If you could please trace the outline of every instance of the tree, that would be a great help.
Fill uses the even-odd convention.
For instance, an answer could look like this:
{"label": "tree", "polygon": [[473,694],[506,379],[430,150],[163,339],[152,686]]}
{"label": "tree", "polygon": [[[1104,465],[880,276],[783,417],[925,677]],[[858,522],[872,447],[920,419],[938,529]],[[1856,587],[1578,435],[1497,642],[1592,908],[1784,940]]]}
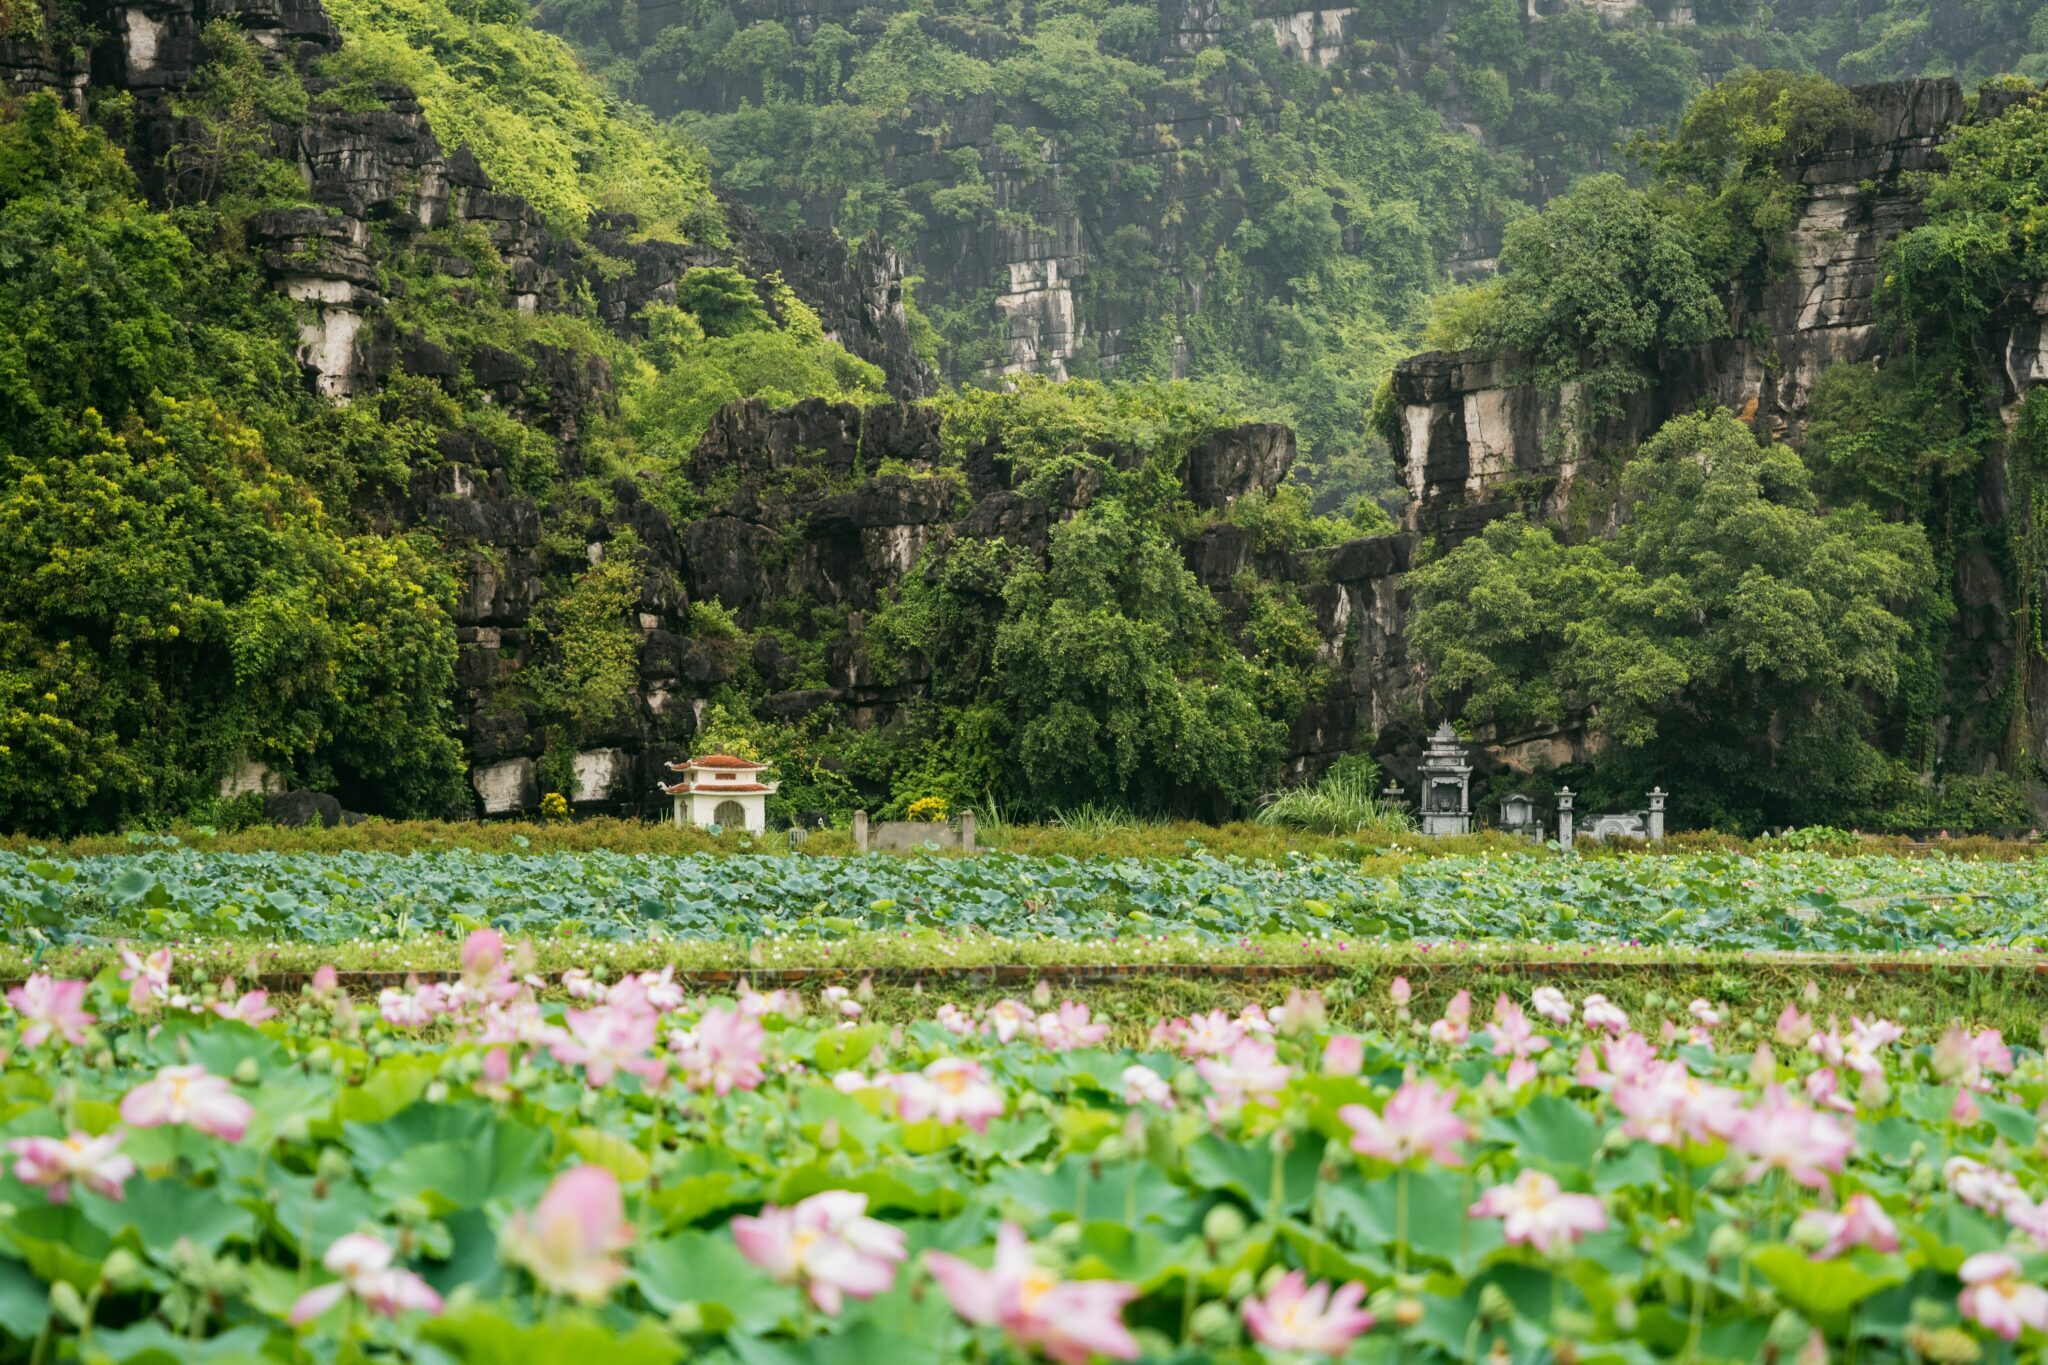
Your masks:
{"label": "tree", "polygon": [[1791,449],[1762,443],[1732,415],[1724,411],[1674,418],[1646,443],[1622,473],[1627,520],[1611,540],[1567,547],[1544,530],[1502,523],[1414,573],[1412,639],[1432,672],[1434,694],[1476,719],[1510,726],[1583,717],[1614,743],[1719,785],[1746,809],[1781,818],[1815,814],[1874,788],[1884,764],[1872,736],[1916,661],[1916,624],[1935,611],[1936,572],[1919,526],[1885,521],[1863,505],[1826,509],[1815,498],[1807,469]]}
{"label": "tree", "polygon": [[1648,196],[1612,174],[1589,177],[1539,212],[1514,221],[1505,232],[1500,259],[1502,275],[1493,342],[1518,353],[1532,366],[1537,382],[1584,381],[1597,402],[1641,387],[1646,381],[1640,366],[1652,351],[1694,345],[1722,334],[1727,323],[1716,280],[1699,264],[1682,228],[1659,212]]}
{"label": "tree", "polygon": [[999,693],[1015,727],[1014,763],[1026,801],[1041,811],[1097,800],[1159,810],[1246,802],[1262,787],[1278,754],[1285,728],[1260,713],[1250,666],[1220,634],[1217,604],[1188,571],[1171,541],[1112,501],[1093,505],[1054,531],[1045,569],[1023,569],[1009,581],[995,655]]}

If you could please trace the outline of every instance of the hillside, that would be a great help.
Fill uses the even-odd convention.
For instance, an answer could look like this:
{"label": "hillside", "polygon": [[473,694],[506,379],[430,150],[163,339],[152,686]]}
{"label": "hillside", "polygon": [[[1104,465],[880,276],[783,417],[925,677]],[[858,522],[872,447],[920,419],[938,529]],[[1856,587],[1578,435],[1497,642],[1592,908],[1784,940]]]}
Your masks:
{"label": "hillside", "polygon": [[1813,70],[1853,83],[1953,74],[1968,88],[2001,72],[2048,76],[2048,33],[2035,7],[1929,0],[1760,6],[1740,0],[1517,4],[1512,0],[1310,8],[1197,0],[996,7],[946,0],[927,6],[739,0],[540,0],[539,21],[569,37],[615,88],[702,141],[721,184],[774,225],[829,225],[855,237],[873,231],[904,256],[934,330],[940,373],[955,383],[1015,372],[1133,379],[1191,377],[1297,430],[1320,509],[1343,511],[1360,492],[1383,493],[1392,471],[1360,420],[1376,386],[1417,340],[1440,282],[1490,270],[1505,222],[1591,171],[1632,169],[1621,149],[1635,133],[1674,123],[1694,94],[1743,65]]}

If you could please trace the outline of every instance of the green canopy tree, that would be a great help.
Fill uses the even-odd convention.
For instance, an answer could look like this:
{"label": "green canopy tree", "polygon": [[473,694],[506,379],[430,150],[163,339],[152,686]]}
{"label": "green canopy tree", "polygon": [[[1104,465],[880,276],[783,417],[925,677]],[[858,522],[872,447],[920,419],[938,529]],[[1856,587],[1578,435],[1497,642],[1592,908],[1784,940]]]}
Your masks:
{"label": "green canopy tree", "polygon": [[1752,818],[1796,818],[1868,793],[1882,779],[1883,757],[1873,741],[1887,704],[1919,661],[1917,623],[1936,611],[1933,557],[1918,525],[1886,521],[1861,504],[1829,509],[1817,501],[1806,465],[1787,447],[1762,443],[1732,415],[1723,411],[1681,417],[1665,425],[1624,468],[1625,522],[1611,539],[1567,546],[1543,529],[1502,522],[1412,575],[1416,604],[1411,638],[1432,672],[1434,695],[1475,719],[1513,726],[1583,717],[1624,751],[1707,778]]}

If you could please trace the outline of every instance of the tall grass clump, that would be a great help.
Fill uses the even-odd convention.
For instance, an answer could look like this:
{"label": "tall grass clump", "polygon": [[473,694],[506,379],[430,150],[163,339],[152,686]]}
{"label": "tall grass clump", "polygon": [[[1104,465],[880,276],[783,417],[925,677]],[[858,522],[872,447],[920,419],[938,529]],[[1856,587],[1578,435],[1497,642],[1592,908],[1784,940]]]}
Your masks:
{"label": "tall grass clump", "polygon": [[1407,810],[1378,794],[1382,773],[1376,762],[1366,755],[1348,755],[1340,759],[1316,782],[1270,795],[1264,801],[1257,817],[1259,823],[1324,834],[1349,835],[1364,833],[1396,834],[1411,831],[1415,825]]}

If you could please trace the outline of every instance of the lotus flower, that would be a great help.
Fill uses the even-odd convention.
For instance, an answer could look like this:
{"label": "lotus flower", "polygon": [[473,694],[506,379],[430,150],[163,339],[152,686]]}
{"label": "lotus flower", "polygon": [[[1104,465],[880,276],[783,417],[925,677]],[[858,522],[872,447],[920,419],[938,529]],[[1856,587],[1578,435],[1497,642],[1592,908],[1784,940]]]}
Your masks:
{"label": "lotus flower", "polygon": [[446,989],[437,983],[415,984],[411,990],[388,988],[380,992],[378,1002],[380,1017],[391,1027],[412,1031],[426,1027],[437,1017],[450,1011]]}
{"label": "lotus flower", "polygon": [[158,949],[143,958],[122,944],[118,949],[122,965],[118,979],[131,983],[130,1006],[138,1013],[149,1012],[157,996],[168,994],[173,963],[172,950],[167,947]]}
{"label": "lotus flower", "polygon": [[1431,1023],[1428,1034],[1432,1041],[1442,1046],[1461,1047],[1469,1041],[1472,1003],[1469,991],[1461,989],[1448,1004],[1443,1017]]}
{"label": "lotus flower", "polygon": [[1004,999],[989,1009],[986,1018],[986,1025],[999,1043],[1008,1044],[1020,1037],[1034,1036],[1037,1025],[1037,1015],[1030,1005],[1016,999]]}
{"label": "lotus flower", "polygon": [[1973,1255],[1963,1262],[1957,1273],[1965,1286],[1958,1297],[1958,1307],[1963,1315],[2009,1342],[2017,1339],[2023,1326],[2048,1332],[2048,1290],[2022,1280],[2019,1262],[2003,1252],[1986,1252]]}
{"label": "lotus flower", "polygon": [[1788,1002],[1775,1023],[1775,1037],[1780,1044],[1795,1049],[1803,1047],[1813,1035],[1814,1027],[1810,1016],[1799,1011],[1794,1004]]}
{"label": "lotus flower", "polygon": [[1214,1092],[1209,1108],[1212,1119],[1237,1109],[1249,1098],[1271,1105],[1277,1104],[1279,1092],[1287,1086],[1293,1069],[1278,1062],[1273,1045],[1248,1038],[1241,1040],[1225,1058],[1202,1058],[1195,1066],[1196,1071]]}
{"label": "lotus flower", "polygon": [[323,1265],[339,1279],[302,1294],[289,1313],[289,1321],[297,1326],[323,1314],[350,1295],[358,1299],[372,1312],[393,1318],[410,1309],[437,1314],[443,1307],[442,1297],[414,1272],[394,1267],[394,1248],[375,1235],[349,1234],[336,1239],[323,1258]]}
{"label": "lotus flower", "polygon": [[1062,1003],[1057,1013],[1048,1012],[1039,1016],[1035,1026],[1037,1037],[1041,1045],[1052,1051],[1064,1051],[1097,1046],[1108,1036],[1109,1023],[1092,1020],[1088,1006],[1071,1000]]}
{"label": "lotus flower", "polygon": [[1629,1030],[1629,1022],[1626,1013],[1599,994],[1587,995],[1581,1006],[1581,1017],[1587,1028],[1610,1033],[1617,1036]]}
{"label": "lotus flower", "polygon": [[1141,1065],[1130,1065],[1122,1074],[1124,1103],[1132,1107],[1151,1105],[1168,1109],[1176,1107],[1176,1097],[1168,1081],[1151,1068]]}
{"label": "lotus flower", "polygon": [[1944,1180],[1953,1195],[1962,1202],[1987,1212],[1999,1213],[2016,1200],[2025,1198],[2017,1182],[2009,1173],[1985,1165],[1971,1158],[1954,1157],[1944,1165]]}
{"label": "lotus flower", "polygon": [[1494,1056],[1513,1058],[1507,1078],[1510,1085],[1520,1085],[1535,1077],[1536,1069],[1530,1058],[1550,1048],[1550,1040],[1535,1034],[1524,1012],[1503,993],[1497,996],[1492,1023],[1488,1031]]}
{"label": "lotus flower", "polygon": [[1489,1188],[1468,1210],[1470,1217],[1502,1219],[1505,1238],[1511,1244],[1528,1244],[1547,1255],[1580,1239],[1586,1233],[1607,1228],[1605,1210],[1596,1196],[1564,1192],[1554,1178],[1540,1170],[1526,1169],[1513,1182]]}
{"label": "lotus flower", "polygon": [[615,1255],[632,1241],[632,1233],[623,1216],[623,1202],[616,1177],[601,1167],[585,1165],[572,1168],[556,1177],[531,1214],[515,1214],[506,1225],[501,1245],[507,1258],[527,1269],[543,1287],[587,1303],[605,1300],[627,1272]]}
{"label": "lotus flower", "polygon": [[1279,1032],[1289,1035],[1314,1033],[1325,1026],[1327,1018],[1326,1004],[1320,991],[1293,988],[1271,1020]]}
{"label": "lotus flower", "polygon": [[1815,1254],[1817,1259],[1834,1259],[1853,1247],[1864,1246],[1883,1252],[1897,1251],[1900,1244],[1895,1226],[1878,1202],[1867,1193],[1858,1192],[1850,1197],[1839,1212],[1811,1210],[1801,1215],[1799,1221],[1805,1234],[1821,1246]]}
{"label": "lotus flower", "polygon": [[1797,1183],[1816,1189],[1825,1187],[1827,1171],[1839,1170],[1854,1144],[1852,1136],[1838,1121],[1790,1098],[1782,1089],[1772,1087],[1756,1107],[1744,1114],[1730,1136],[1732,1145],[1754,1158],[1745,1177],[1753,1180],[1769,1170],[1780,1170]]}
{"label": "lotus flower", "polygon": [[551,1053],[562,1065],[582,1065],[588,1085],[599,1088],[609,1085],[617,1071],[624,1070],[639,1076],[650,1087],[667,1076],[664,1062],[650,1055],[656,1037],[657,1017],[651,1009],[628,1000],[584,1010],[566,1011],[567,1035],[552,1042]]}
{"label": "lotus flower", "polygon": [[763,1081],[762,1048],[765,1033],[758,1021],[733,1011],[717,1008],[706,1010],[693,1029],[671,1035],[671,1050],[678,1056],[687,1082],[696,1091],[710,1091],[722,1098],[734,1090],[753,1090]]}
{"label": "lotus flower", "polygon": [[43,973],[31,974],[24,984],[7,992],[6,1000],[27,1023],[20,1036],[21,1045],[31,1049],[39,1047],[53,1036],[59,1036],[72,1045],[81,1045],[96,1016],[82,1009],[88,982],[57,979]]}
{"label": "lotus flower", "polygon": [[1573,1011],[1569,1000],[1557,987],[1543,986],[1532,992],[1531,1005],[1542,1018],[1561,1027],[1570,1025],[1573,1017]]}
{"label": "lotus flower", "polygon": [[215,1001],[210,1008],[219,1017],[226,1020],[237,1021],[254,1026],[276,1017],[277,1011],[267,1004],[267,990],[253,990],[242,994],[233,1001]]}
{"label": "lotus flower", "polygon": [[42,1187],[51,1203],[68,1203],[73,1182],[109,1200],[122,1200],[125,1182],[136,1172],[132,1161],[118,1152],[123,1137],[117,1131],[95,1136],[75,1131],[66,1138],[28,1137],[9,1140],[5,1148],[17,1158],[12,1172],[22,1183]]}
{"label": "lotus flower", "polygon": [[1412,998],[1412,989],[1405,976],[1395,976],[1389,987],[1389,998],[1397,1011],[1406,1009]]}
{"label": "lotus flower", "polygon": [[935,1015],[935,1021],[949,1033],[957,1037],[967,1037],[976,1032],[976,1023],[972,1016],[961,1010],[950,1001],[940,1005]]}
{"label": "lotus flower", "polygon": [[135,1129],[179,1124],[232,1143],[240,1140],[254,1111],[251,1105],[233,1093],[229,1080],[209,1074],[201,1065],[163,1067],[154,1078],[129,1091],[118,1106],[121,1119]]}
{"label": "lotus flower", "polygon": [[820,1311],[837,1316],[847,1295],[865,1300],[891,1288],[897,1264],[906,1258],[905,1235],[901,1229],[865,1216],[867,1195],[844,1191],[827,1191],[810,1197],[789,1208],[766,1207],[759,1217],[736,1216],[731,1222],[735,1241],[745,1258],[784,1284],[803,1284]]}
{"label": "lotus flower", "polygon": [[1990,1075],[2010,1074],[2013,1065],[2010,1051],[1998,1030],[1986,1030],[1973,1035],[1956,1025],[1946,1031],[1934,1050],[1932,1061],[1935,1073],[1940,1079],[1987,1091],[1991,1087]]}
{"label": "lotus flower", "polygon": [[1629,1081],[1615,1085],[1612,1097],[1616,1108],[1627,1117],[1622,1129],[1626,1136],[1666,1147],[1675,1147],[1683,1140],[1700,1141],[1731,1136],[1741,1116],[1739,1095],[1730,1089],[1706,1085],[1693,1076],[1681,1062],[1652,1062]]}
{"label": "lotus flower", "polygon": [[1362,1041],[1356,1035],[1338,1034],[1330,1037],[1326,1042],[1322,1056],[1321,1068],[1325,1074],[1343,1077],[1355,1077],[1363,1070],[1364,1052]]}
{"label": "lotus flower", "polygon": [[1116,1360],[1136,1359],[1140,1353],[1138,1344],[1120,1320],[1121,1309],[1139,1293],[1136,1286],[1105,1280],[1064,1282],[1036,1263],[1022,1230],[1007,1222],[1000,1228],[993,1267],[987,1271],[945,1253],[928,1252],[925,1262],[957,1314],[974,1325],[999,1326],[1018,1346],[1037,1350],[1061,1365],[1085,1365],[1094,1353]]}
{"label": "lotus flower", "polygon": [[990,1119],[1000,1116],[1007,1108],[1003,1095],[988,1080],[987,1074],[978,1062],[962,1058],[939,1058],[927,1065],[921,1073],[908,1073],[888,1078],[898,1097],[899,1117],[910,1123],[932,1118],[941,1123],[961,1123],[978,1132],[985,1132]]}
{"label": "lotus flower", "polygon": [[1442,1165],[1456,1166],[1463,1160],[1457,1145],[1471,1136],[1470,1127],[1455,1114],[1455,1092],[1443,1091],[1431,1080],[1408,1080],[1395,1093],[1380,1114],[1361,1104],[1340,1107],[1337,1115],[1354,1131],[1350,1146],[1356,1152],[1400,1165],[1419,1156]]}
{"label": "lotus flower", "polygon": [[1802,1087],[1810,1101],[1816,1106],[1850,1114],[1855,1113],[1855,1102],[1839,1092],[1839,1077],[1833,1068],[1824,1066],[1808,1074],[1802,1081]]}
{"label": "lotus flower", "polygon": [[1329,1283],[1320,1281],[1309,1287],[1303,1272],[1295,1269],[1278,1281],[1264,1298],[1248,1297],[1241,1308],[1245,1324],[1252,1337],[1263,1346],[1280,1351],[1342,1356],[1355,1338],[1372,1327],[1375,1318],[1359,1306],[1364,1296],[1364,1286],[1356,1282],[1346,1283],[1333,1296]]}

